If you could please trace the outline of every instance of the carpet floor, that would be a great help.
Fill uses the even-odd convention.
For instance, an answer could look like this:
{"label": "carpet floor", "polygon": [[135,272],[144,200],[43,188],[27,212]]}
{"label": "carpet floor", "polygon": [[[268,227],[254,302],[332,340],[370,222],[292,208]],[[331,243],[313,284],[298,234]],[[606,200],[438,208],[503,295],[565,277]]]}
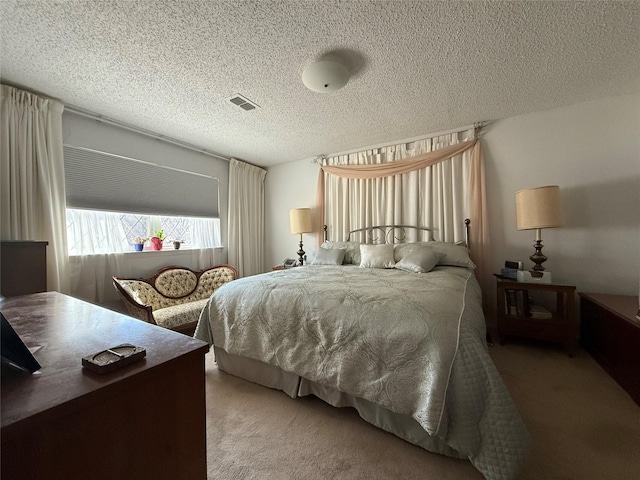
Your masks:
{"label": "carpet floor", "polygon": [[[292,399],[283,393],[248,382],[218,371],[211,351],[206,358],[208,480],[235,480],[408,479],[450,480],[483,479],[482,475],[467,461],[430,453],[366,423],[350,408],[335,409],[314,397]],[[518,478],[524,480],[567,480],[640,479],[640,408],[588,354],[581,350],[573,359],[558,347],[523,343],[490,346],[490,353],[510,392],[531,434],[532,446],[529,458]]]}

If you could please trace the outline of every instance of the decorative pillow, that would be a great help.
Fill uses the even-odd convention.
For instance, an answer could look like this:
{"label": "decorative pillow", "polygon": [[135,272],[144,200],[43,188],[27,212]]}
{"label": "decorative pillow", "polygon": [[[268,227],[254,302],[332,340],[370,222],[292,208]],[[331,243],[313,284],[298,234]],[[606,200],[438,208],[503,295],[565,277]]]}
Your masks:
{"label": "decorative pillow", "polygon": [[418,247],[395,264],[395,268],[409,272],[420,273],[425,273],[430,271],[439,263],[437,262],[445,256],[441,253],[437,252],[430,248],[424,247]]}
{"label": "decorative pillow", "polygon": [[360,267],[365,268],[393,268],[395,264],[394,259],[394,248],[393,244],[385,244],[375,245],[361,244],[360,246],[361,260]]}
{"label": "decorative pillow", "polygon": [[319,248],[316,253],[315,257],[311,263],[311,265],[342,265],[345,256],[346,250],[344,249],[337,249]]}
{"label": "decorative pillow", "polygon": [[444,254],[438,262],[439,265],[459,266],[471,269],[475,269],[475,264],[470,260],[468,249],[464,246],[451,243],[435,241],[429,242],[422,242],[398,244],[395,247],[394,257],[396,261],[399,261],[414,250],[421,247],[426,247],[431,249],[438,253]]}
{"label": "decorative pillow", "polygon": [[345,249],[345,255],[343,263],[347,264],[351,264],[358,265],[361,263],[360,248],[360,243],[356,242],[344,241],[337,242],[329,241],[325,241],[321,246],[321,248],[330,249]]}

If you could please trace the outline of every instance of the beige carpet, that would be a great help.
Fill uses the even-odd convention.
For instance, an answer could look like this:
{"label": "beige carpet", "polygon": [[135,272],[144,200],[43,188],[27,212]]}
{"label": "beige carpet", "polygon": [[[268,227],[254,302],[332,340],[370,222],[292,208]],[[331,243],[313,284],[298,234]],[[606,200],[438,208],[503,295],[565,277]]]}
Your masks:
{"label": "beige carpet", "polygon": [[[297,479],[408,479],[459,480],[484,478],[470,463],[427,452],[364,422],[352,408],[336,409],[313,397],[293,400],[281,392],[268,389],[218,371],[213,360],[213,353],[208,353],[206,363],[208,480],[247,479],[274,480]],[[520,411],[533,439],[530,458],[519,478],[529,480],[567,480],[640,479],[640,409],[587,353],[580,351],[575,358],[569,358],[560,348],[526,344],[508,344],[489,348],[490,352]]]}

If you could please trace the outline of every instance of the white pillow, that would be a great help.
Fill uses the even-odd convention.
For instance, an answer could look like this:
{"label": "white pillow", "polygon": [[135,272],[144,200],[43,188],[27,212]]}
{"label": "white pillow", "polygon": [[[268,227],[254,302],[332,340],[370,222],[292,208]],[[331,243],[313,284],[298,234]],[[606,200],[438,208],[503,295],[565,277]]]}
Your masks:
{"label": "white pillow", "polygon": [[405,243],[395,245],[395,260],[399,261],[417,248],[426,247],[431,249],[436,252],[444,255],[438,262],[439,265],[459,266],[471,269],[475,269],[475,265],[471,260],[469,256],[469,250],[464,246],[446,242],[434,241],[429,242]]}
{"label": "white pillow", "polygon": [[337,249],[319,248],[316,253],[311,265],[342,265],[345,256],[346,250],[344,249]]}
{"label": "white pillow", "polygon": [[409,272],[420,273],[425,273],[432,270],[444,256],[444,254],[435,251],[429,248],[417,248],[404,257],[399,262],[395,264],[395,268]]}
{"label": "white pillow", "polygon": [[346,241],[337,242],[329,241],[324,241],[320,248],[331,249],[345,249],[345,255],[343,263],[350,264],[359,265],[361,260],[360,257],[360,243],[356,242]]}
{"label": "white pillow", "polygon": [[360,267],[365,268],[393,268],[395,264],[394,259],[394,248],[393,244],[384,244],[376,245],[360,244],[360,252],[361,260]]}

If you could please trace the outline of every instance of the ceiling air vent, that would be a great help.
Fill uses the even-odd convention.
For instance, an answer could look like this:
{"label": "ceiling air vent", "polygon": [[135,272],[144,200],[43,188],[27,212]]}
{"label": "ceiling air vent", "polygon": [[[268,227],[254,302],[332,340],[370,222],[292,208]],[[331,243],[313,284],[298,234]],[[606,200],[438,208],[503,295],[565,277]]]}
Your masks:
{"label": "ceiling air vent", "polygon": [[239,94],[236,94],[230,98],[230,102],[238,106],[246,111],[250,111],[260,107],[259,106],[245,97]]}

